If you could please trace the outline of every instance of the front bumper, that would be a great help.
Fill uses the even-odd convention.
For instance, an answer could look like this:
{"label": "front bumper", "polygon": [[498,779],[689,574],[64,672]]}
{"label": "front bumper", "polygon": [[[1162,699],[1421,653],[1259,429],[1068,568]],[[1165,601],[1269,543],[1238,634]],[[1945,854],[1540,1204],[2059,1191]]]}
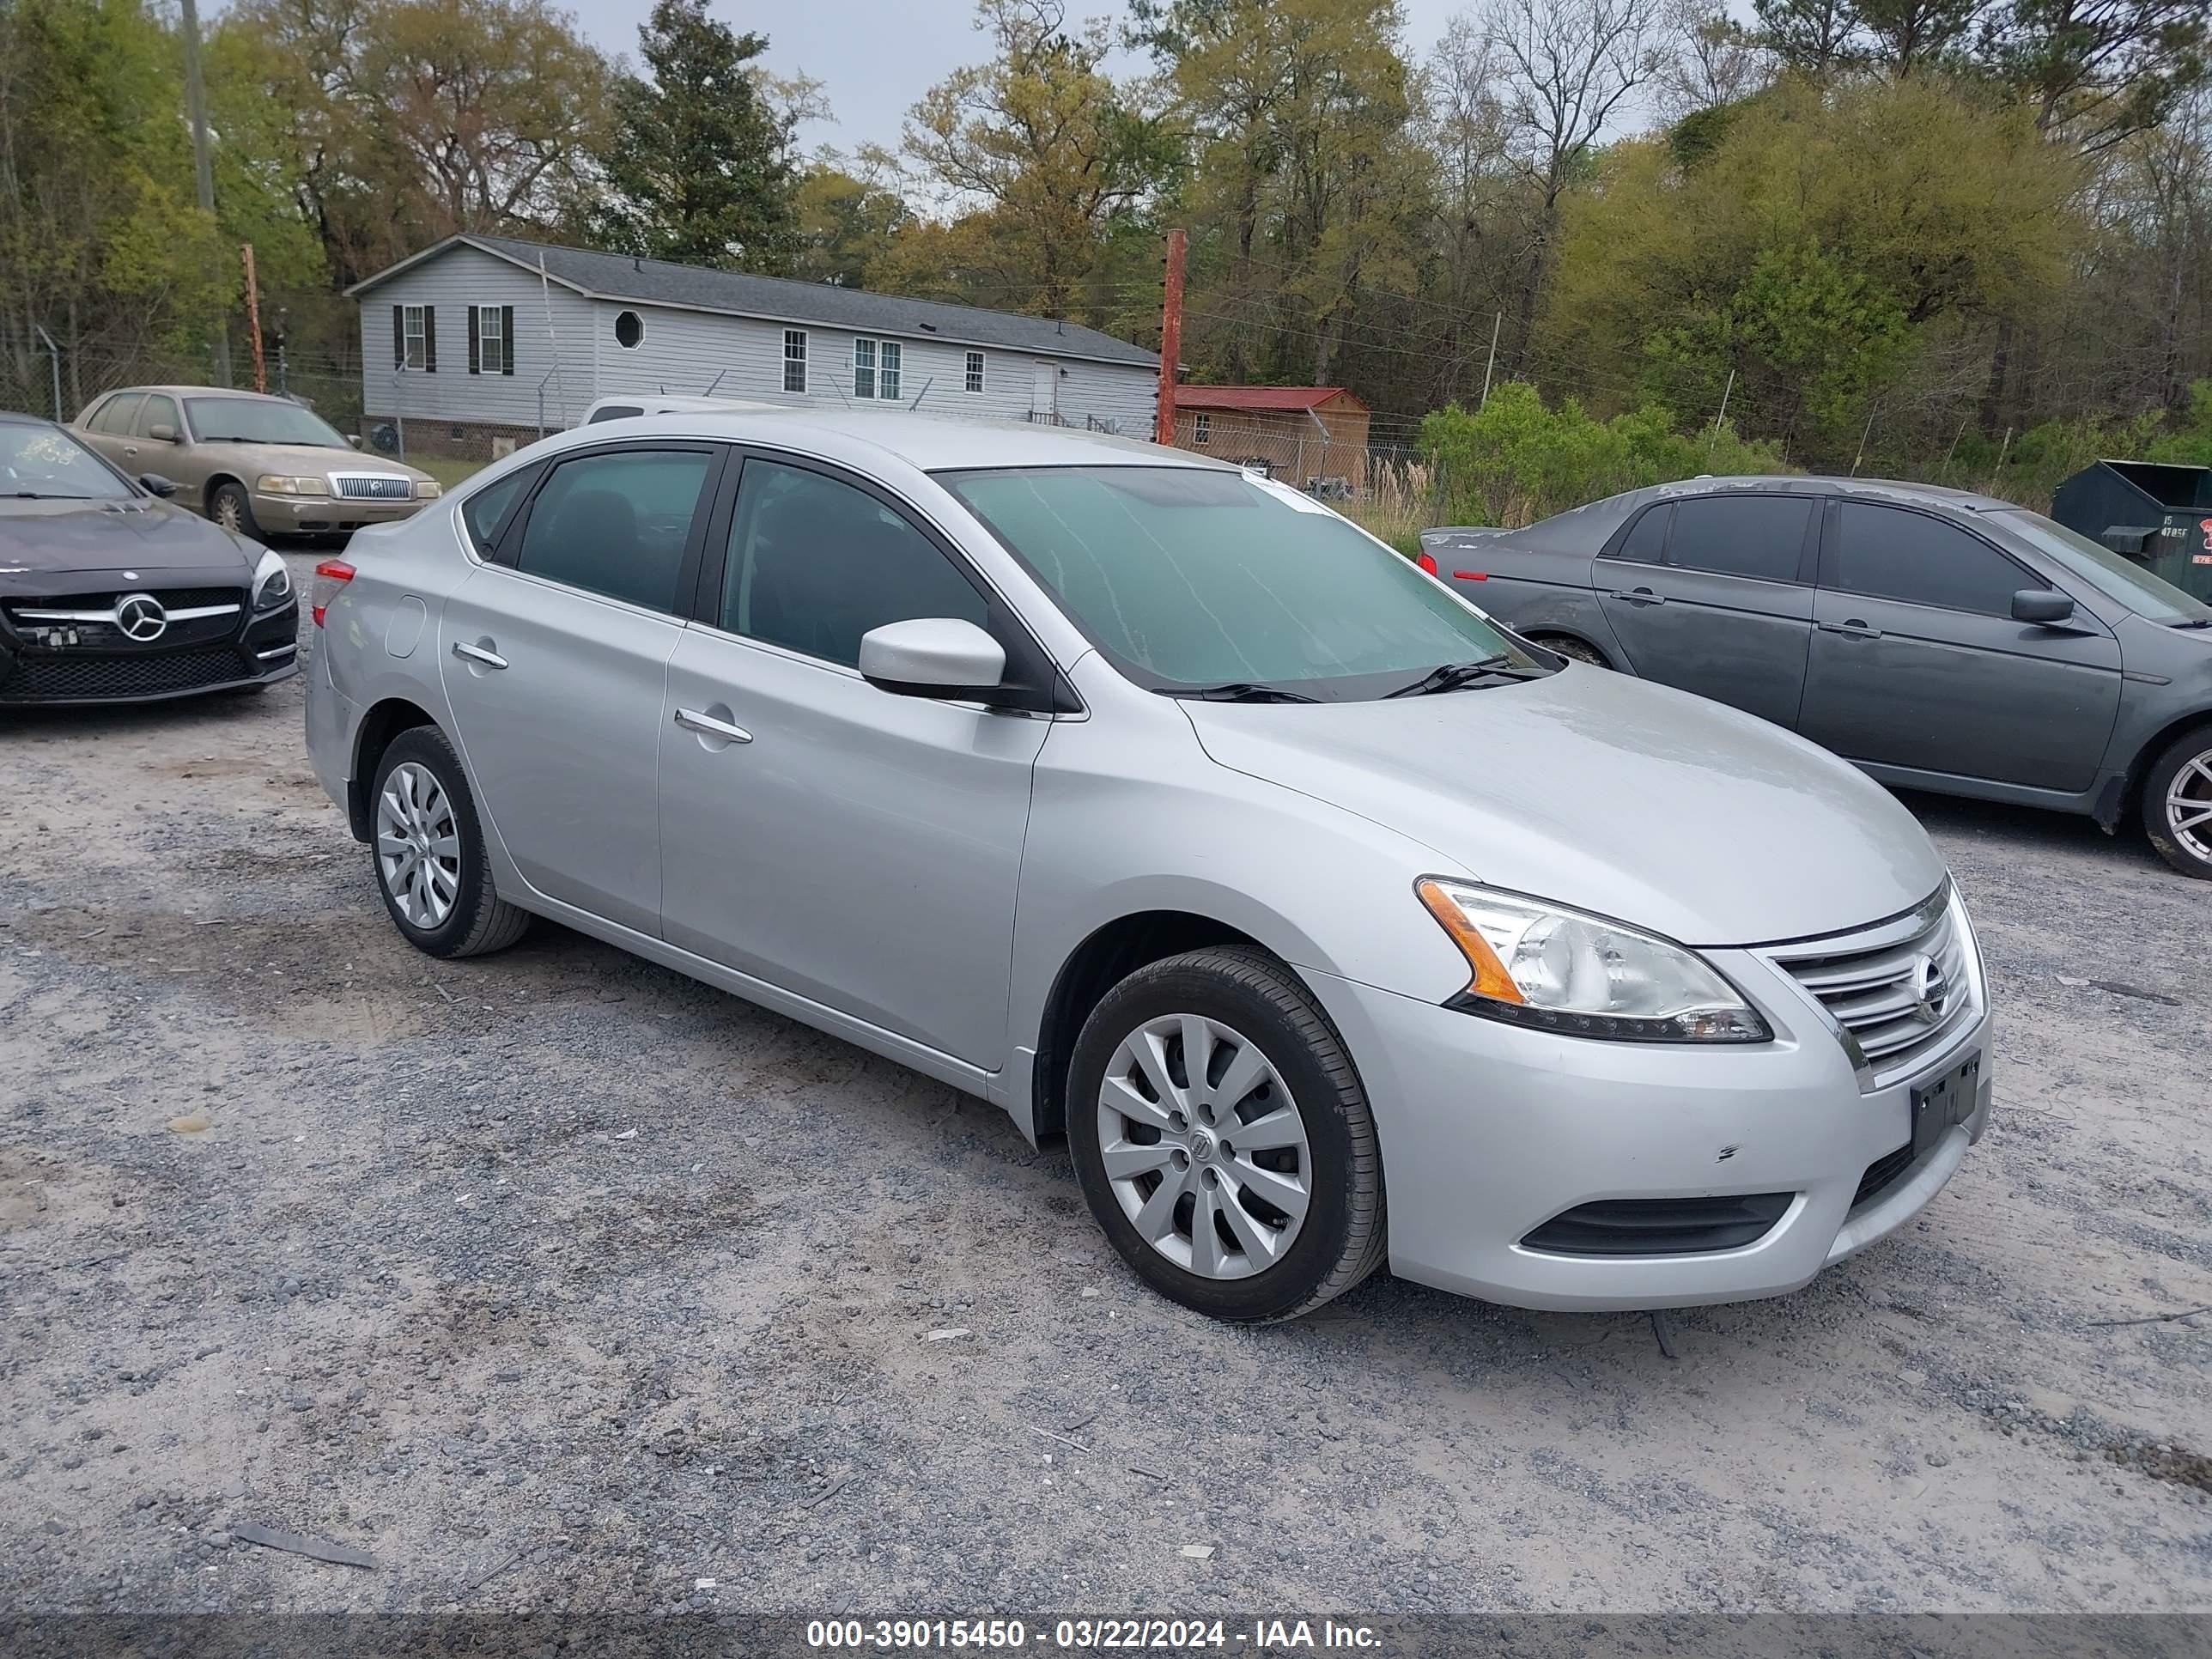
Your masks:
{"label": "front bumper", "polygon": [[265,534],[325,534],[354,531],[368,526],[410,518],[434,499],[413,498],[392,500],[277,495],[256,491],[250,496],[256,525]]}
{"label": "front bumper", "polygon": [[269,611],[254,614],[222,636],[161,643],[145,647],[41,646],[0,628],[0,706],[45,708],[158,702],[277,683],[298,672],[298,605],[295,600]]}
{"label": "front bumper", "polygon": [[[1778,1034],[1774,1042],[1741,1048],[1630,1044],[1561,1037],[1517,1028],[1323,974],[1306,975],[1360,1067],[1383,1157],[1393,1271],[1405,1278],[1503,1304],[1553,1310],[1613,1310],[1686,1306],[1785,1294],[1913,1218],[1948,1181],[1990,1121],[1990,1080],[1986,1006],[1909,1077],[1867,1092],[1838,1039],[1778,970],[1750,953],[1717,951],[1707,955],[1758,1003]],[[1522,1241],[1540,1225],[1585,1203],[1790,1194],[1782,1217],[1751,1244],[1689,1255],[1564,1255],[1528,1248]],[[1978,1053],[1983,1063],[1971,1115],[1862,1201],[1869,1170],[1912,1142],[1912,1088]]]}

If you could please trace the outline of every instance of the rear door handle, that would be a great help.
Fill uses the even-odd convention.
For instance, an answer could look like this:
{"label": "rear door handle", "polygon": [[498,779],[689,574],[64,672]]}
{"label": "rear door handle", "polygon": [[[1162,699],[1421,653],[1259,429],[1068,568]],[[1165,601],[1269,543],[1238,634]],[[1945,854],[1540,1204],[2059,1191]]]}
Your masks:
{"label": "rear door handle", "polygon": [[1612,592],[1610,597],[1638,606],[1667,604],[1666,597],[1648,587],[1638,587],[1632,590]]}
{"label": "rear door handle", "polygon": [[752,741],[751,734],[739,726],[702,712],[678,707],[674,713],[674,722],[679,726],[700,733],[721,738],[731,743],[747,744]]}
{"label": "rear door handle", "polygon": [[507,659],[490,649],[463,641],[455,641],[452,648],[454,655],[491,669],[503,670],[509,666]]}
{"label": "rear door handle", "polygon": [[1848,619],[1841,623],[1824,623],[1817,624],[1820,630],[1833,633],[1852,639],[1876,639],[1881,637],[1881,630],[1869,626],[1861,619]]}

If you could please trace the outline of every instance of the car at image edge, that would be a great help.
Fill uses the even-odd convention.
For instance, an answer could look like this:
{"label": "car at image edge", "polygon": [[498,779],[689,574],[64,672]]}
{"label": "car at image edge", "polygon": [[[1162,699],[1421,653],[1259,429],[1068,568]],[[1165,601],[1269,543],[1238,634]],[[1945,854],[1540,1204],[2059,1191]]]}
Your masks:
{"label": "car at image edge", "polygon": [[125,387],[94,398],[70,426],[86,442],[130,474],[150,471],[179,485],[175,499],[234,532],[258,541],[282,535],[331,535],[408,517],[441,492],[434,478],[401,462],[362,454],[321,417],[293,399],[249,392],[191,386]]}
{"label": "car at image edge", "polygon": [[542,915],[998,1103],[1032,1140],[1064,1131],[1091,1210],[1133,1271],[1185,1306],[1231,1320],[1291,1317],[1349,1288],[1375,1267],[1494,1301],[1567,1310],[1663,1307],[1785,1293],[1918,1214],[1981,1135],[1990,1114],[1988,995],[1972,927],[1939,854],[1904,807],[1853,768],[1759,719],[1531,647],[1316,501],[1196,455],[1089,434],[842,412],[618,420],[544,440],[405,524],[368,531],[319,571],[305,721],[315,771],[362,842],[400,933],[435,957],[498,950]]}
{"label": "car at image edge", "polygon": [[2212,609],[2137,564],[2033,511],[1998,499],[1931,486],[1837,478],[1737,477],[1693,480],[1618,495],[1516,531],[1441,529],[1423,532],[1425,559],[1502,621],[1553,649],[1733,704],[1790,728],[1856,763],[1883,783],[2092,816],[2107,832],[2137,814],[2154,848],[2183,874],[2212,879]]}
{"label": "car at image edge", "polygon": [[275,683],[297,672],[298,610],[284,560],[169,503],[167,479],[128,477],[65,428],[38,417],[0,412],[0,707],[149,701]]}

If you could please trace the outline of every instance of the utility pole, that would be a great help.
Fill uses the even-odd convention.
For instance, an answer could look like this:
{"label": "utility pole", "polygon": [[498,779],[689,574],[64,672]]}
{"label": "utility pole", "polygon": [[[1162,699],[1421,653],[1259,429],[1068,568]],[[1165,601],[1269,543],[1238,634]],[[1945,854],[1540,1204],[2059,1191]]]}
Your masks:
{"label": "utility pole", "polygon": [[1164,293],[1160,350],[1159,383],[1157,401],[1155,442],[1165,446],[1172,445],[1175,434],[1176,379],[1179,365],[1187,233],[1180,228],[1168,231]]}
{"label": "utility pole", "polygon": [[1707,449],[1709,460],[1724,421],[1727,406],[1732,392],[1735,369],[1731,366],[1725,383],[1723,394],[1712,428],[1709,435]]}
{"label": "utility pole", "polygon": [[1871,430],[1879,411],[1879,404],[1871,408],[1862,435],[1862,439],[1852,465],[1850,476],[1856,477],[1860,466],[1863,463],[1866,447],[1870,438]]}
{"label": "utility pole", "polygon": [[1491,341],[1479,409],[1486,405],[1488,393],[1492,385],[1503,313],[1501,310],[1494,314],[1492,337]]}
{"label": "utility pole", "polygon": [[[197,198],[199,208],[212,217],[214,211],[214,197],[205,94],[201,65],[200,37],[196,0],[180,0],[188,111],[192,133]],[[227,328],[227,315],[220,316],[213,343],[215,373],[219,384],[228,388],[233,382]]]}
{"label": "utility pole", "polygon": [[267,391],[267,377],[258,306],[258,287],[253,246],[246,242],[241,248],[250,337],[253,362],[255,390],[264,394]]}

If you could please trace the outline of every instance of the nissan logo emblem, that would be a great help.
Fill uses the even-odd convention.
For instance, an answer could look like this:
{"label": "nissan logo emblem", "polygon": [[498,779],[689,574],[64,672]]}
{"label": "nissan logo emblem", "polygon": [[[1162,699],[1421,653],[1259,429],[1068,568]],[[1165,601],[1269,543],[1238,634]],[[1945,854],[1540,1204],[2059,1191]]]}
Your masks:
{"label": "nissan logo emblem", "polygon": [[114,613],[115,626],[129,639],[138,643],[149,643],[160,638],[167,627],[167,613],[153,595],[133,592],[118,600]]}
{"label": "nissan logo emblem", "polygon": [[1924,1021],[1933,1023],[1939,1020],[1945,1010],[1948,994],[1947,980],[1941,966],[1924,953],[1914,957],[1910,974],[1909,988],[1912,1001],[1912,1011]]}

